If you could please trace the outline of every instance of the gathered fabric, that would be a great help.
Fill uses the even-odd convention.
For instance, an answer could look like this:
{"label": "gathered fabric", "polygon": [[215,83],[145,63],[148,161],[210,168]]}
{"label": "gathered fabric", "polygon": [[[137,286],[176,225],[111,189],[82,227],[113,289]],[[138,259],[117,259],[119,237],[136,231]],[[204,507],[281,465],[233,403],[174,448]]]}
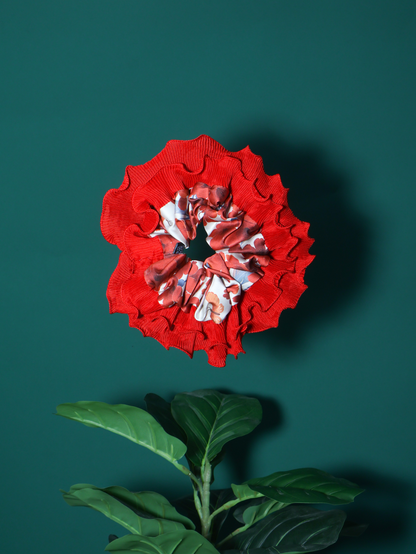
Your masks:
{"label": "gathered fabric", "polygon": [[[193,312],[195,320],[204,322],[211,320],[219,324],[227,317],[232,307],[240,301],[242,293],[247,290],[263,276],[262,266],[267,266],[269,258],[263,235],[259,231],[259,226],[232,202],[232,196],[227,188],[198,182],[193,188],[180,190],[176,194],[174,200],[163,206],[159,211],[161,217],[157,229],[148,236],[160,238],[165,258],[150,265],[144,274],[147,284],[159,294],[158,303],[165,307],[171,307],[176,304],[185,312],[189,312],[192,306],[196,308]],[[188,259],[183,251],[196,236],[198,224],[203,224],[207,235],[207,242],[216,253],[204,261]]]}

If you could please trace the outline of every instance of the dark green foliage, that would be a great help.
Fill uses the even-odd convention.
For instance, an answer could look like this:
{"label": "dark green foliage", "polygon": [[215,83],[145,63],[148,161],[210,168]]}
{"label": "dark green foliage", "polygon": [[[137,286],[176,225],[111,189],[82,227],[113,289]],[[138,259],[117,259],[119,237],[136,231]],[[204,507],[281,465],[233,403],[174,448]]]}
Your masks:
{"label": "dark green foliage", "polygon": [[57,407],[57,414],[82,423],[87,426],[105,429],[120,435],[138,444],[147,448],[171,462],[178,460],[183,457],[186,451],[186,446],[178,439],[166,433],[160,424],[146,411],[138,408],[122,404],[112,405],[100,402],[79,402],[63,404]]}
{"label": "dark green foliage", "polygon": [[187,518],[176,511],[166,498],[156,492],[145,492],[133,493],[122,487],[115,486],[101,489],[89,484],[79,484],[71,487],[69,492],[62,491],[63,497],[68,504],[74,506],[88,506],[102,513],[122,525],[129,520],[129,530],[133,533],[131,526],[143,527],[139,534],[149,536],[156,536],[160,533],[157,528],[162,527],[172,531],[185,528],[190,529],[195,529],[195,525]]}
{"label": "dark green foliage", "polygon": [[197,467],[201,467],[206,459],[211,463],[220,452],[225,444],[231,440],[248,434],[261,422],[262,410],[258,400],[239,395],[227,395],[211,390],[199,390],[191,393],[182,393],[175,396],[171,406],[173,416],[176,421],[185,432],[187,437],[188,459]]}
{"label": "dark green foliage", "polygon": [[[345,513],[338,510],[320,511],[305,504],[345,504],[351,502],[363,490],[347,480],[334,477],[322,471],[308,468],[277,472],[269,476],[250,480],[240,485],[233,484],[231,489],[211,491],[214,467],[221,462],[224,455],[223,447],[229,441],[249,433],[261,422],[262,412],[259,402],[255,399],[233,394],[224,394],[211,390],[200,390],[190,393],[177,394],[171,404],[153,393],[146,396],[147,411],[124,405],[110,405],[99,402],[83,402],[59,405],[57,414],[88,426],[105,429],[125,437],[163,457],[191,479],[193,495],[176,502],[177,509],[162,495],[152,492],[133,493],[121,487],[98,488],[92,485],[83,484],[72,486],[69,492],[61,491],[68,505],[89,507],[102,513],[128,530],[130,534],[120,538],[113,537],[105,550],[119,553],[138,552],[145,554],[295,554],[320,550],[334,543],[341,533],[357,537],[365,526],[345,523]],[[184,456],[188,459],[189,469],[177,462]],[[229,513],[235,516],[226,522]],[[182,509],[189,517],[181,514]]]}
{"label": "dark green foliage", "polygon": [[323,511],[317,510],[308,506],[289,506],[266,517],[256,525],[229,540],[226,544],[228,549],[222,552],[229,554],[249,553],[261,554],[276,553],[295,554],[320,550],[336,542],[346,518],[345,513],[339,510]]}
{"label": "dark green foliage", "polygon": [[163,534],[154,538],[145,538],[138,535],[128,535],[113,541],[106,547],[106,551],[122,554],[133,552],[139,552],[143,554],[215,554],[218,552],[212,544],[205,539],[198,533],[194,531],[183,531],[181,532]]}

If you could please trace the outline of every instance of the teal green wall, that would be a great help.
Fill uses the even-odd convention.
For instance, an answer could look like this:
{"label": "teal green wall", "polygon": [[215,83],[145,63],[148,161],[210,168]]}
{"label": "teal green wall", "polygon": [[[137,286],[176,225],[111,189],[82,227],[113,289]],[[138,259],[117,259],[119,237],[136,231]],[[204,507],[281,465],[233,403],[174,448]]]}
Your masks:
{"label": "teal green wall", "polygon": [[[251,442],[258,452],[244,455],[244,442],[234,448],[230,461],[217,476],[218,486],[281,469],[312,466],[355,480],[368,489],[350,510],[354,518],[372,524],[366,536],[327,550],[347,554],[413,554],[416,550],[415,499],[416,492],[415,389],[415,70],[416,3],[410,0],[325,1],[115,1],[5,1],[0,7],[2,59],[1,122],[2,352],[2,528],[1,551],[10,554],[90,554],[103,552],[107,535],[122,529],[97,513],[67,507],[57,491],[78,482],[158,490],[173,498],[187,481],[157,458],[122,439],[53,416],[56,404],[85,399],[139,404],[150,390],[168,398],[172,393],[199,388],[221,388],[261,397],[266,408],[265,422]],[[142,164],[158,153],[169,139],[192,139],[205,132],[233,151],[249,144],[254,152],[264,157],[267,173],[280,173],[296,216],[310,222],[316,260],[305,275],[308,288],[296,310],[283,313],[280,328],[243,340],[247,353],[220,370],[208,366],[205,353],[197,353],[192,361],[183,352],[167,350],[128,326],[126,315],[109,315],[105,289],[118,258],[118,249],[104,242],[99,229],[101,202],[107,189],[120,186],[126,165]]]}

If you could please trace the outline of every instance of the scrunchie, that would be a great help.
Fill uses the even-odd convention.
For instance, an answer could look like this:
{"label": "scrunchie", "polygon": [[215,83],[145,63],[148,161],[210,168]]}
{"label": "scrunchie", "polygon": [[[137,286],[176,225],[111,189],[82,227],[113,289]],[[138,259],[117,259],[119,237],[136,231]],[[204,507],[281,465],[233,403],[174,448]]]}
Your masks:
{"label": "scrunchie", "polygon": [[[306,286],[303,282],[304,271],[314,258],[307,252],[314,241],[307,236],[309,224],[299,221],[287,206],[287,189],[282,188],[279,175],[270,177],[264,173],[262,160],[247,148],[237,153],[230,153],[210,137],[203,136],[191,141],[170,141],[162,152],[143,166],[128,166],[123,184],[119,189],[110,189],[104,199],[101,226],[104,237],[122,250],[118,265],[110,281],[107,292],[111,312],[128,313],[130,326],[139,328],[145,336],[153,336],[167,348],[174,345],[191,356],[195,350],[206,349],[210,365],[224,367],[227,353],[236,356],[242,351],[241,338],[247,332],[255,332],[277,326],[280,313],[285,308],[294,307]],[[198,224],[204,225],[208,243],[215,253],[204,261],[190,260],[184,252],[195,237]]]}

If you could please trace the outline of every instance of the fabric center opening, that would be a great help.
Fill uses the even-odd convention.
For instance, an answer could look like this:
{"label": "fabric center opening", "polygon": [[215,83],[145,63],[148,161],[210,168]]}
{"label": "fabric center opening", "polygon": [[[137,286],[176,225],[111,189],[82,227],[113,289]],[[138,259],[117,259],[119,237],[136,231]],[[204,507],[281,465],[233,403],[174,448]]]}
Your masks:
{"label": "fabric center opening", "polygon": [[197,233],[195,238],[191,241],[189,248],[184,251],[189,258],[196,260],[203,261],[215,254],[215,251],[210,247],[206,241],[207,236],[202,222],[197,227]]}

